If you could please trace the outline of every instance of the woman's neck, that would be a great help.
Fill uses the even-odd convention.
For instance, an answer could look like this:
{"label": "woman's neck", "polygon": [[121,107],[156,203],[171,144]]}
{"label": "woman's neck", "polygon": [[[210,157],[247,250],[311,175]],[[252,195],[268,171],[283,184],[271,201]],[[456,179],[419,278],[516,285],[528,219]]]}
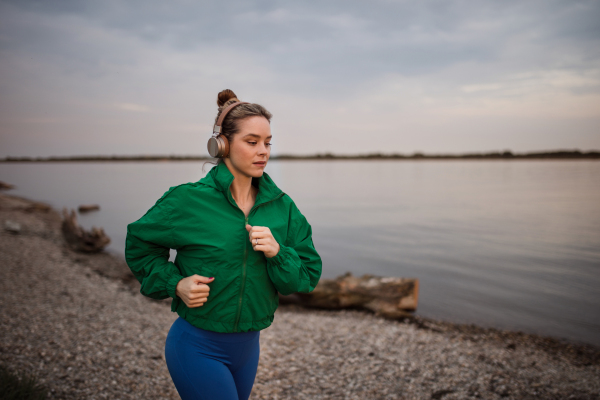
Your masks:
{"label": "woman's neck", "polygon": [[243,174],[238,171],[230,165],[231,164],[226,163],[230,171],[234,177],[230,189],[232,195],[238,206],[243,207],[249,204],[254,202],[255,190],[252,184],[252,177]]}

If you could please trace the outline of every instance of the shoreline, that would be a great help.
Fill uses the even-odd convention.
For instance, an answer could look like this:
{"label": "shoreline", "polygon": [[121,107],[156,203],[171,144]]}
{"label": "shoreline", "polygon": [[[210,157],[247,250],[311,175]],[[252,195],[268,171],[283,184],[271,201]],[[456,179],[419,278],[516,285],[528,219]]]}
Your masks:
{"label": "shoreline", "polygon": [[[546,398],[558,398],[569,393],[578,393],[580,398],[594,398],[600,394],[600,347],[553,337],[445,321],[415,315],[410,321],[388,321],[363,311],[328,311],[307,309],[283,304],[276,313],[274,325],[261,332],[261,359],[252,398],[298,398],[298,392],[313,398],[351,398],[348,394],[359,393],[356,398],[433,398],[527,398],[536,394]],[[1,318],[0,363],[19,370],[35,371],[53,392],[51,398],[91,398],[105,392],[109,397],[136,398],[143,392],[146,398],[178,398],[164,364],[163,339],[176,315],[170,312],[169,301],[154,301],[139,295],[139,285],[119,254],[107,252],[92,255],[76,253],[66,248],[60,230],[61,216],[56,210],[24,211],[28,207],[40,202],[0,192],[0,216],[3,227],[0,237],[0,261],[5,277],[0,287],[0,303],[5,311]],[[332,374],[331,381],[320,386],[310,382],[312,367],[323,375]],[[4,227],[6,219],[16,222],[23,228],[19,234],[9,233]],[[476,374],[472,384],[461,383],[462,376]],[[45,289],[28,298],[30,287]],[[90,384],[85,374],[96,377],[98,382]],[[340,372],[344,378],[335,383],[335,371]],[[381,375],[375,379],[370,371],[380,369]],[[349,381],[361,382],[360,387],[347,386]],[[310,336],[304,333],[306,326],[313,326]],[[81,306],[89,301],[93,312]],[[138,382],[141,376],[148,378],[148,382]],[[106,339],[115,335],[123,341]],[[151,342],[139,342],[138,335]],[[95,364],[106,366],[101,372]],[[530,377],[521,382],[522,373]],[[66,283],[62,277],[72,277]]]}

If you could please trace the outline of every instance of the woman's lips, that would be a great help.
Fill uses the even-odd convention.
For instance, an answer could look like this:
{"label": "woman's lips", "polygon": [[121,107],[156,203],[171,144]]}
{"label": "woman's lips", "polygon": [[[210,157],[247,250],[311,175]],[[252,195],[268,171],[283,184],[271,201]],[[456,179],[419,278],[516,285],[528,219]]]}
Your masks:
{"label": "woman's lips", "polygon": [[266,162],[256,162],[252,164],[255,164],[253,165],[261,166],[265,166],[266,164]]}

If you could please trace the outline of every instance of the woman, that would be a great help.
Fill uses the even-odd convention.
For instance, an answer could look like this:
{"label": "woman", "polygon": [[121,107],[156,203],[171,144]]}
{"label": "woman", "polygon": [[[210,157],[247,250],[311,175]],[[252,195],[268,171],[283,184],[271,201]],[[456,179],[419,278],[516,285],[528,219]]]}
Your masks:
{"label": "woman", "polygon": [[[180,316],[172,325],[166,341],[165,352],[168,369],[182,399],[248,399],[252,388],[258,364],[260,330],[271,326],[278,303],[278,293],[310,292],[315,288],[321,275],[322,261],[313,244],[311,227],[289,196],[281,191],[264,171],[270,155],[271,138],[270,125],[271,114],[261,105],[240,102],[231,90],[223,90],[218,96],[219,112],[215,131],[221,135],[210,140],[208,148],[218,140],[223,146],[216,166],[200,181],[172,187],[138,220],[128,225],[125,252],[128,265],[141,284],[141,294],[156,299],[172,298],[171,309]],[[175,262],[168,261],[170,248],[178,250]]]}

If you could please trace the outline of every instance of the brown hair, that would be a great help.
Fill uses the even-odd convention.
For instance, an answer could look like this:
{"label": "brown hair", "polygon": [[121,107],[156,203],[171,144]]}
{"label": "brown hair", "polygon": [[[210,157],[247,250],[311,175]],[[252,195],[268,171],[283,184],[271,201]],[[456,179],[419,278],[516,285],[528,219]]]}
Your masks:
{"label": "brown hair", "polygon": [[[230,144],[233,140],[233,136],[239,132],[239,121],[254,116],[261,116],[265,118],[270,122],[272,114],[261,105],[253,103],[249,103],[236,106],[236,107],[229,111],[222,124],[220,134],[226,137]],[[217,98],[218,112],[215,118],[215,125],[221,113],[227,106],[240,101],[235,93],[229,89],[225,89],[219,93]],[[224,160],[220,157],[215,165],[221,164]]]}

